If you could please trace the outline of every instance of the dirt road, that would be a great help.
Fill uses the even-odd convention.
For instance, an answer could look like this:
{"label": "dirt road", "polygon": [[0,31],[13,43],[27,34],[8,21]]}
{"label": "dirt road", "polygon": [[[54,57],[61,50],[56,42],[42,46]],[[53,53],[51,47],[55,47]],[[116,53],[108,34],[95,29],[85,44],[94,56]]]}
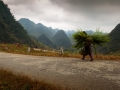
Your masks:
{"label": "dirt road", "polygon": [[49,82],[54,82],[62,85],[66,85],[71,88],[74,87],[74,89],[72,90],[120,90],[120,61],[115,61],[99,60],[95,60],[92,62],[88,60],[86,60],[84,61],[78,58],[72,58],[54,57],[36,56],[24,55],[16,54],[12,54],[8,53],[0,52],[0,67],[3,67],[14,71],[17,72],[39,79],[42,79]]}

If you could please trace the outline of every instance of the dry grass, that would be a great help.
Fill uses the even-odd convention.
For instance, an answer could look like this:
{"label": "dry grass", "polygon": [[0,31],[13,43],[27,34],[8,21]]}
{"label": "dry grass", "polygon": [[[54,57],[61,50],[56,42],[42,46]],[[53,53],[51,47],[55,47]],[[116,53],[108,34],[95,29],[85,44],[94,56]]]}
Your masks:
{"label": "dry grass", "polygon": [[[0,51],[8,52],[9,53],[24,54],[29,55],[44,56],[50,56],[57,57],[61,57],[61,56],[59,53],[58,51],[54,51],[50,50],[52,51],[48,50],[50,51],[43,51],[42,49],[39,51],[33,50],[32,47],[30,52],[28,52],[28,47],[29,46],[25,45],[20,44],[22,45],[12,44],[0,44]],[[106,55],[98,54],[96,58],[96,55],[93,54],[94,59],[105,60],[120,60],[120,54],[119,53],[117,54]],[[80,58],[83,56],[76,52],[65,51],[63,55],[62,56],[63,57],[69,57],[76,58]],[[89,58],[89,56],[85,57],[88,58]]]}
{"label": "dry grass", "polygon": [[0,69],[0,90],[71,90],[69,89],[58,86],[54,84],[55,85],[48,83],[47,83],[44,81],[33,80],[28,77],[29,76],[24,76],[15,74],[11,71],[3,69]]}

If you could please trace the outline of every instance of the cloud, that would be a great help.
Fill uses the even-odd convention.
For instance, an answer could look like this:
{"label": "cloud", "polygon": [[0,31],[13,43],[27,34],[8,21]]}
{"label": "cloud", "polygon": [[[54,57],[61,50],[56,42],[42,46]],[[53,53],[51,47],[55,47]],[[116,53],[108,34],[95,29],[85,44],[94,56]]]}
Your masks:
{"label": "cloud", "polygon": [[[83,24],[83,23],[89,26],[89,25],[92,26],[94,25],[95,28],[95,26],[98,27],[102,27],[100,26],[105,27],[105,26],[107,27],[111,27],[110,25],[114,26],[119,23],[119,20],[118,20],[120,13],[119,11],[120,7],[119,2],[120,4],[120,0],[50,0],[51,2],[52,3],[53,3],[60,8],[61,8],[70,15],[68,15],[69,19],[70,17],[74,19],[73,22],[76,19],[73,17],[77,17],[76,20],[77,18],[80,19],[75,21],[78,22],[81,24]],[[112,31],[112,28],[111,29]]]}
{"label": "cloud", "polygon": [[98,27],[99,27],[107,32],[110,32],[119,22],[120,13],[119,11],[120,7],[119,2],[120,4],[120,0],[4,0],[5,3],[7,3],[11,10],[11,11],[17,19],[17,20],[21,18],[27,18],[37,23],[39,22],[44,24],[44,25],[53,27],[54,28],[58,28],[66,30],[72,30],[72,29],[76,30],[80,28],[84,30],[94,30]]}
{"label": "cloud", "polygon": [[4,0],[4,2],[8,3],[6,4],[15,5],[30,5],[34,4],[37,0]]}
{"label": "cloud", "polygon": [[75,13],[79,13],[83,15],[90,16],[100,15],[105,14],[103,15],[109,14],[113,13],[111,12],[118,13],[120,7],[119,2],[120,4],[120,0],[50,0],[51,2],[52,3],[53,3],[59,7],[63,8],[64,10],[68,12],[68,11],[71,12]]}

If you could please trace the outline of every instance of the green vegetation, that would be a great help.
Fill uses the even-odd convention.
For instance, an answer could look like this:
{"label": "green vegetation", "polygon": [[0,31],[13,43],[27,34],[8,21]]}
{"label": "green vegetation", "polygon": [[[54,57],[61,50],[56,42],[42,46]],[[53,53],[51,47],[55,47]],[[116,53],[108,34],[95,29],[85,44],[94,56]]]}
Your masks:
{"label": "green vegetation", "polygon": [[18,21],[15,20],[15,18],[12,13],[11,13],[9,8],[7,4],[3,4],[5,3],[1,0],[0,3],[0,43],[15,43],[30,44],[34,44],[34,43],[28,35],[27,31],[25,30],[24,29],[18,22]]}
{"label": "green vegetation", "polygon": [[18,74],[15,74],[11,71],[3,69],[0,68],[0,90],[71,90],[69,89],[68,89],[64,87],[64,89],[61,85],[61,87],[57,85],[49,83],[46,82],[41,80],[42,81],[38,80],[34,80],[27,76]]}
{"label": "green vegetation", "polygon": [[109,41],[110,39],[108,35],[109,34],[105,34],[99,31],[100,30],[95,30],[97,31],[93,34],[87,34],[85,31],[79,30],[74,34],[73,33],[73,38],[74,38],[76,42],[74,46],[74,47],[78,49],[78,50],[84,48],[84,45],[85,41],[89,40],[93,45],[94,47],[95,53],[96,55],[96,45],[102,45]]}

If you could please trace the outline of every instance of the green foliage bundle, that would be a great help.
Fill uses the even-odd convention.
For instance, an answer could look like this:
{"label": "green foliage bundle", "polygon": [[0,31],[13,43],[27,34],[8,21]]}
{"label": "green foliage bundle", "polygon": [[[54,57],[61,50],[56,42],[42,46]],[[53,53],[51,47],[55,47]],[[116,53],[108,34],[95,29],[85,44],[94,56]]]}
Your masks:
{"label": "green foliage bundle", "polygon": [[87,34],[85,31],[79,30],[77,32],[73,34],[73,39],[74,39],[76,43],[75,42],[74,48],[79,49],[77,50],[84,48],[84,44],[86,40],[88,40],[92,43],[90,44],[93,44],[95,52],[96,54],[96,45],[102,45],[106,43],[107,41],[108,43],[110,39],[108,34],[102,33],[98,28],[94,34]]}
{"label": "green foliage bundle", "polygon": [[105,44],[105,43],[110,41],[110,39],[109,35],[101,32],[102,31],[96,30],[97,31],[93,34],[88,36],[91,37],[91,41],[92,43],[97,45],[101,45]]}

